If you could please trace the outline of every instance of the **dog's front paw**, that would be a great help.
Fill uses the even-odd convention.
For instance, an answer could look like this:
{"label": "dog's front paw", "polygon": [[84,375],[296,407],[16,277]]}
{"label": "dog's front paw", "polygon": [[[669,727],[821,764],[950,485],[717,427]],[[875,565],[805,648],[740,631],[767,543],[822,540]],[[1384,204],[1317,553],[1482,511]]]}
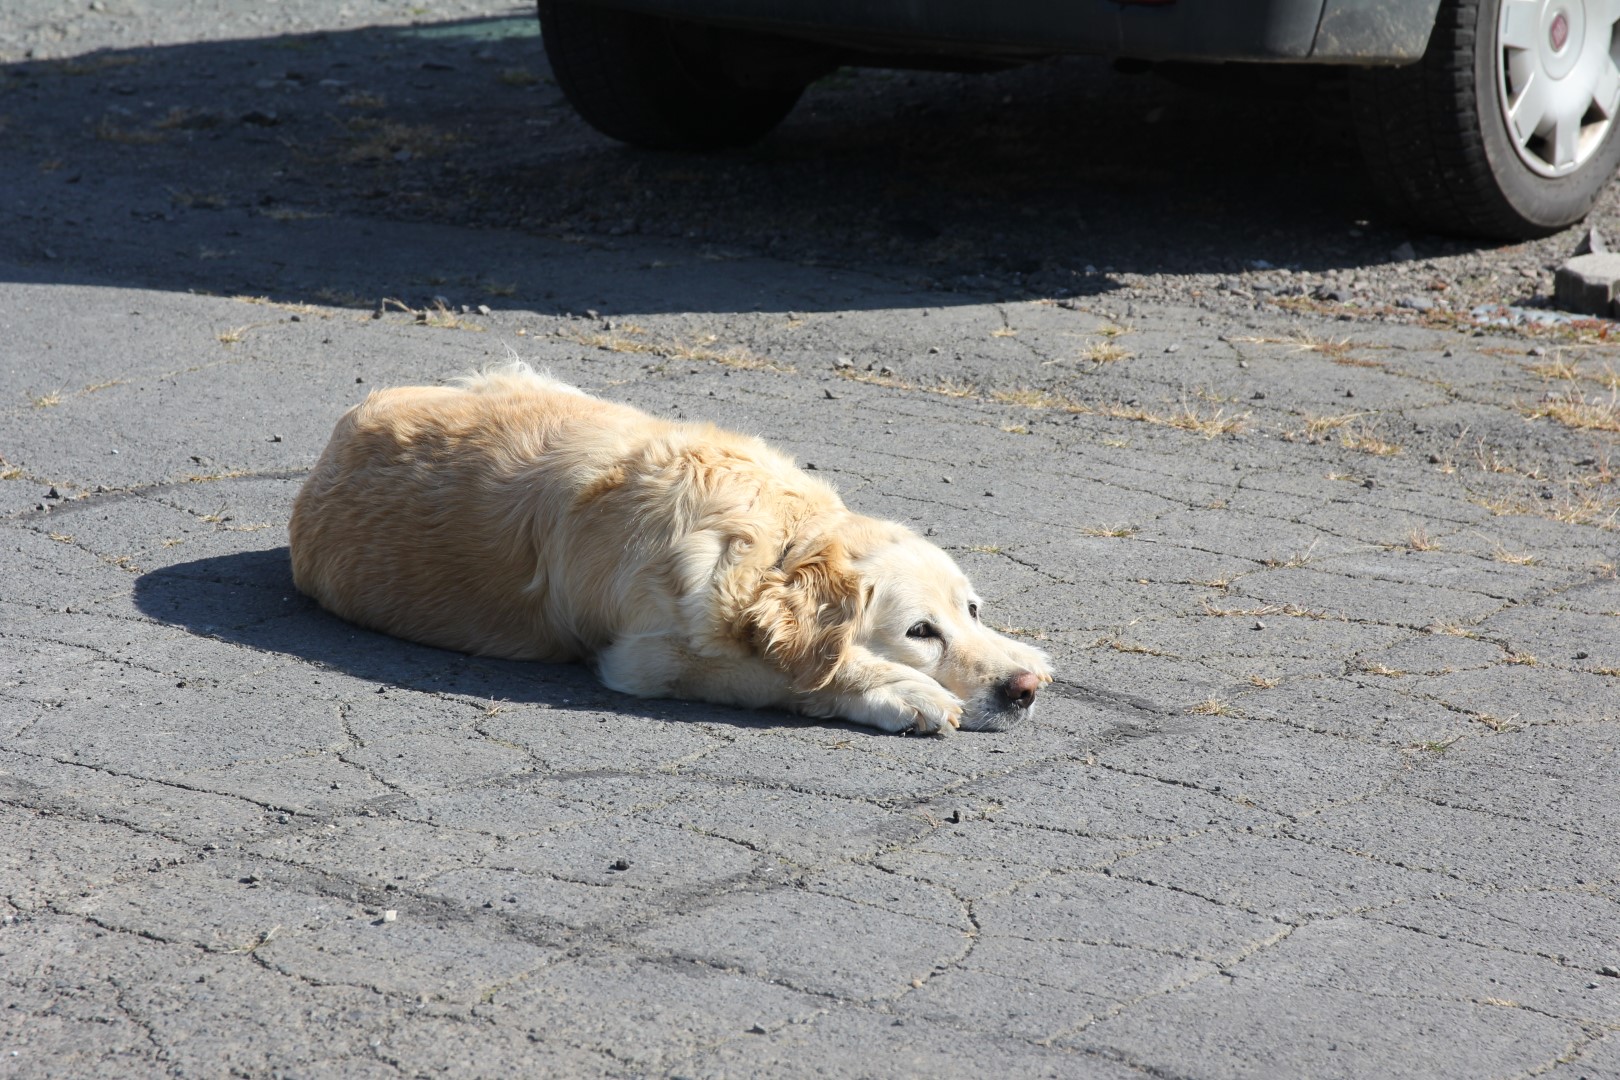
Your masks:
{"label": "dog's front paw", "polygon": [[916,680],[898,687],[898,696],[911,717],[911,722],[906,728],[920,734],[946,734],[960,727],[963,703],[940,685],[931,681]]}
{"label": "dog's front paw", "polygon": [[938,683],[920,673],[904,671],[894,664],[888,680],[858,691],[847,690],[833,695],[813,696],[800,700],[794,705],[797,711],[810,716],[837,717],[892,733],[946,734],[960,726],[964,703]]}

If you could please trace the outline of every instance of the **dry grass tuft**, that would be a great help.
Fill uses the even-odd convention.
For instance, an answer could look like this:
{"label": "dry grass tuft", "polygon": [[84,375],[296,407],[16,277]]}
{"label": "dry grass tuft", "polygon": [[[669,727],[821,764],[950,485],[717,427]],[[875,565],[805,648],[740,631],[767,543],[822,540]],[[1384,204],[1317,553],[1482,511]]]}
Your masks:
{"label": "dry grass tuft", "polygon": [[1112,524],[1114,525],[1088,526],[1080,528],[1081,534],[1088,537],[1101,538],[1128,538],[1135,535],[1139,531],[1136,527],[1125,524]]}
{"label": "dry grass tuft", "polygon": [[[646,329],[631,325],[613,334],[570,334],[569,337],[587,348],[598,348],[609,353],[636,353],[691,363],[717,364],[742,371],[766,371],[793,372],[792,364],[784,364],[741,347],[720,348],[715,334],[704,334],[683,342],[645,340]],[[854,372],[845,369],[838,374],[858,382],[872,382],[874,379],[860,379],[859,375],[873,372]]]}
{"label": "dry grass tuft", "polygon": [[1556,351],[1545,358],[1524,366],[1526,371],[1537,376],[1545,381],[1575,381],[1582,376],[1576,364]]}
{"label": "dry grass tuft", "polygon": [[1408,531],[1405,544],[1409,550],[1423,552],[1441,549],[1439,541],[1433,538],[1421,527],[1414,527]]}
{"label": "dry grass tuft", "polygon": [[1342,448],[1375,456],[1393,456],[1400,453],[1401,447],[1382,438],[1364,425],[1357,425],[1354,429],[1348,428],[1340,431],[1339,444]]}
{"label": "dry grass tuft", "polygon": [[1577,390],[1572,390],[1562,395],[1552,396],[1532,407],[1523,410],[1530,419],[1549,418],[1567,427],[1582,430],[1591,430],[1620,433],[1620,391],[1612,390],[1606,398],[1599,395],[1588,397]]}
{"label": "dry grass tuft", "polygon": [[1202,614],[1211,617],[1238,617],[1261,618],[1280,615],[1284,616],[1325,621],[1330,620],[1344,621],[1342,616],[1336,616],[1322,610],[1302,608],[1291,604],[1268,604],[1250,608],[1219,608],[1206,599],[1201,602]]}
{"label": "dry grass tuft", "polygon": [[1470,719],[1485,726],[1494,732],[1504,732],[1517,730],[1517,726],[1514,722],[1518,716],[1503,718],[1492,714],[1480,712],[1476,712],[1467,714]]}
{"label": "dry grass tuft", "polygon": [[1304,427],[1300,431],[1287,433],[1296,438],[1302,435],[1306,441],[1313,443],[1324,441],[1331,432],[1338,431],[1366,414],[1354,413],[1321,416],[1307,412],[1304,416]]}
{"label": "dry grass tuft", "polygon": [[875,371],[852,368],[839,368],[836,373],[841,377],[851,381],[893,389],[908,390],[918,390],[920,387],[896,375]]}
{"label": "dry grass tuft", "polygon": [[1207,439],[1212,439],[1221,435],[1233,435],[1243,432],[1251,414],[1228,415],[1222,407],[1210,413],[1201,412],[1197,407],[1184,402],[1179,410],[1164,415],[1149,413],[1127,407],[1116,406],[1106,411],[1106,415],[1170,427],[1198,434]]}
{"label": "dry grass tuft", "polygon": [[384,309],[392,307],[411,315],[417,325],[443,329],[464,330],[475,332],[482,332],[484,327],[468,320],[441,301],[437,301],[430,307],[415,309],[401,301],[393,298],[385,298],[381,305]]}
{"label": "dry grass tuft", "polygon": [[1120,653],[1155,656],[1162,656],[1166,655],[1163,651],[1147,646],[1117,638],[1111,638],[1102,643],[1107,647]]}
{"label": "dry grass tuft", "polygon": [[1210,697],[1204,701],[1190,707],[1185,711],[1192,715],[1229,717],[1234,715],[1230,705],[1214,697]]}
{"label": "dry grass tuft", "polygon": [[1315,549],[1320,542],[1320,536],[1312,539],[1310,543],[1305,550],[1292,553],[1287,559],[1280,559],[1273,557],[1262,560],[1261,565],[1269,569],[1284,568],[1301,568],[1309,565],[1314,556]]}
{"label": "dry grass tuft", "polygon": [[1231,338],[1234,343],[1255,344],[1276,344],[1288,346],[1295,351],[1303,351],[1315,353],[1334,358],[1343,357],[1356,347],[1349,337],[1336,340],[1329,338],[1318,338],[1308,332],[1290,336],[1244,337]]}
{"label": "dry grass tuft", "polygon": [[1106,340],[1091,343],[1080,352],[1080,359],[1090,362],[1099,366],[1122,361],[1132,358],[1135,354],[1111,341]]}
{"label": "dry grass tuft", "polygon": [[969,380],[952,377],[941,377],[937,382],[931,385],[922,387],[927,392],[949,397],[963,399],[980,396],[981,390],[977,384]]}
{"label": "dry grass tuft", "polygon": [[1077,402],[1049,391],[1032,388],[1020,387],[1007,389],[997,389],[990,392],[990,400],[996,403],[1034,409],[1062,409],[1079,412],[1088,411]]}

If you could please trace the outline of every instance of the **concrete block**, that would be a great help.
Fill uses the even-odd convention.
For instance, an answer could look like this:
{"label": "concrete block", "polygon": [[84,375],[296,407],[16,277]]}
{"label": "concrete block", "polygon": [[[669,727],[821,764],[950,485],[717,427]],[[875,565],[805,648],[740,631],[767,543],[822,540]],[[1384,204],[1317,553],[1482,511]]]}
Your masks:
{"label": "concrete block", "polygon": [[1555,274],[1555,297],[1559,308],[1576,313],[1605,317],[1611,316],[1614,299],[1620,292],[1620,253],[1594,253],[1572,257]]}

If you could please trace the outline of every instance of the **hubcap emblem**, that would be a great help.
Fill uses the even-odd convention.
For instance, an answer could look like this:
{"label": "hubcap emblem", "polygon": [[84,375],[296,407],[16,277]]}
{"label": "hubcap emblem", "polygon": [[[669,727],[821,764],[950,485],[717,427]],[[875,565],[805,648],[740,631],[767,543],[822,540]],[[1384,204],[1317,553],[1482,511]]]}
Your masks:
{"label": "hubcap emblem", "polygon": [[1567,15],[1561,11],[1554,18],[1549,29],[1549,40],[1554,53],[1562,51],[1569,38],[1569,21]]}

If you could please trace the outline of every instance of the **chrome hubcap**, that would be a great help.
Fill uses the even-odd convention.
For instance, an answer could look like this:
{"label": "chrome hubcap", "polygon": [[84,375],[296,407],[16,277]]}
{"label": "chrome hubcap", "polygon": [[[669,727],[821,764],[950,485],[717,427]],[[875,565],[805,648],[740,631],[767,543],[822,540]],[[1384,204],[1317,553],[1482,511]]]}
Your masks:
{"label": "chrome hubcap", "polygon": [[1620,0],[1501,0],[1498,28],[1497,81],[1499,99],[1514,146],[1523,162],[1537,174],[1554,179],[1577,170],[1601,145],[1620,106],[1620,43],[1615,34],[1620,18]]}

